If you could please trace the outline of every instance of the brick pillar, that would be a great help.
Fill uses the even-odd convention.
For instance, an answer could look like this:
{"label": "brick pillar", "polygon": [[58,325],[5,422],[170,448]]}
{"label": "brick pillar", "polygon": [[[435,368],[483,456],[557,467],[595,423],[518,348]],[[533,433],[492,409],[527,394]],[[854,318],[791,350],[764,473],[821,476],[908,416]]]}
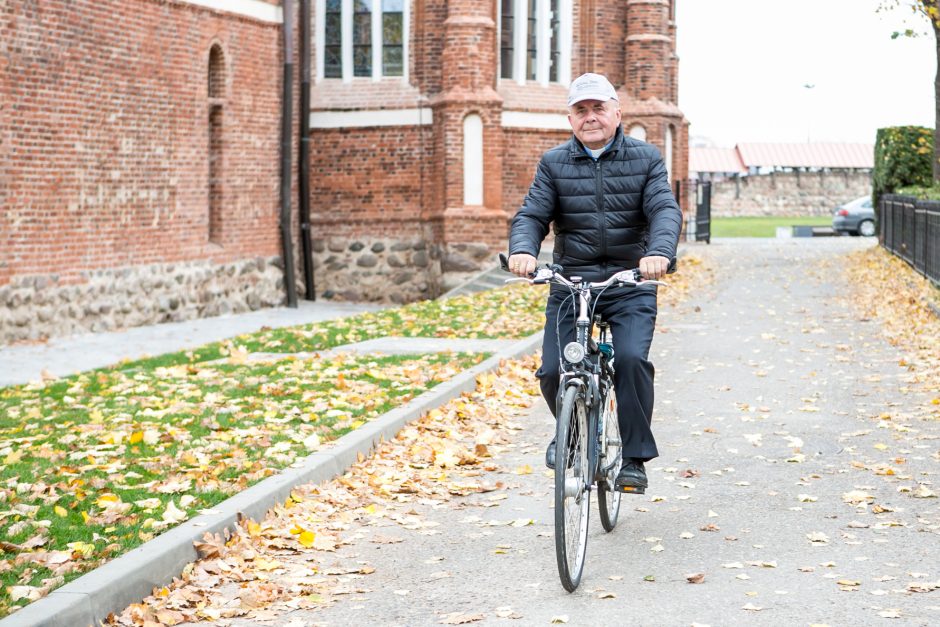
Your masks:
{"label": "brick pillar", "polygon": [[653,98],[670,102],[671,90],[667,84],[672,67],[673,41],[669,34],[669,0],[627,0],[627,25],[625,43],[625,66],[624,87],[632,97],[643,100]]}
{"label": "brick pillar", "polygon": [[[439,236],[445,251],[443,270],[448,271],[446,249],[473,244],[481,260],[485,250],[497,250],[505,245],[507,216],[502,207],[502,139],[501,118],[502,100],[495,90],[497,60],[496,27],[494,18],[495,4],[486,0],[454,0],[449,2],[444,35],[445,46],[441,61],[442,91],[431,99],[434,121],[435,162],[433,166],[433,179],[443,185],[435,191],[431,219],[439,224]],[[464,190],[464,119],[471,114],[477,114],[482,120],[483,152],[483,183],[482,204],[466,205]],[[471,271],[471,263],[457,260],[456,265],[465,267],[462,271]]]}
{"label": "brick pillar", "polygon": [[647,129],[646,141],[658,147],[665,158],[668,152],[665,145],[667,127],[672,125],[672,187],[678,179],[685,185],[688,174],[688,122],[678,107],[678,58],[675,51],[676,23],[674,19],[674,0],[627,0],[623,84],[620,90],[625,131],[634,123],[640,123]]}

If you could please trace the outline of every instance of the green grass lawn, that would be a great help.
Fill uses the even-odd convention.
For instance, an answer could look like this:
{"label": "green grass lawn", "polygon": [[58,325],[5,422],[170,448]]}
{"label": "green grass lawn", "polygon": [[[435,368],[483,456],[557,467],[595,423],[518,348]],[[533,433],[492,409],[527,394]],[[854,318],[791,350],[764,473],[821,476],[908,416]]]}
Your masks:
{"label": "green grass lawn", "polygon": [[775,237],[777,226],[809,225],[816,226],[831,226],[832,220],[831,216],[802,217],[786,216],[770,216],[762,217],[712,218],[711,233],[712,237]]}
{"label": "green grass lawn", "polygon": [[246,361],[249,353],[317,352],[342,344],[387,336],[458,338],[521,338],[542,328],[545,290],[519,285],[441,301],[426,301],[340,319],[287,328],[267,329],[189,350],[130,361],[60,379],[0,388],[0,617],[151,538],[306,456],[322,442],[337,438],[485,359],[487,354],[363,355],[344,353],[300,359],[285,354],[283,359],[261,363]]}
{"label": "green grass lawn", "polygon": [[487,354],[365,355],[343,353],[311,359],[286,358],[276,362],[191,364],[126,371],[105,368],[41,384],[0,388],[0,554],[0,617],[8,613],[14,603],[31,599],[70,580],[306,456],[323,442],[335,439],[482,361]]}

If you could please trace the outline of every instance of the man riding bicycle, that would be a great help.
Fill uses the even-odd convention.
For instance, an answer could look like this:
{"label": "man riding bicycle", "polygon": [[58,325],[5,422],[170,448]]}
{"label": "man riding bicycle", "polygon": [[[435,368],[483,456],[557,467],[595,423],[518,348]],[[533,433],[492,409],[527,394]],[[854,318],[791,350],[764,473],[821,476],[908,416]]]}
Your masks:
{"label": "man riding bicycle", "polygon": [[[553,262],[563,266],[565,277],[578,276],[588,282],[600,282],[625,269],[639,268],[645,280],[663,278],[676,253],[683,215],[674,198],[665,166],[657,147],[623,135],[618,94],[603,75],[588,73],[571,82],[567,113],[574,137],[543,154],[530,189],[512,222],[509,244],[509,269],[523,278],[536,270],[538,252],[552,222],[555,234]],[[643,463],[659,455],[651,429],[654,395],[654,367],[648,359],[657,313],[656,286],[628,289],[609,288],[595,303],[595,309],[611,326],[615,356],[615,389],[622,446],[623,464],[616,481],[616,490],[644,492],[648,483]],[[536,372],[544,398],[555,416],[560,372],[559,349],[575,337],[574,317],[575,305],[567,291],[552,287],[547,304],[541,368]],[[546,466],[555,468],[555,439],[546,450]]]}

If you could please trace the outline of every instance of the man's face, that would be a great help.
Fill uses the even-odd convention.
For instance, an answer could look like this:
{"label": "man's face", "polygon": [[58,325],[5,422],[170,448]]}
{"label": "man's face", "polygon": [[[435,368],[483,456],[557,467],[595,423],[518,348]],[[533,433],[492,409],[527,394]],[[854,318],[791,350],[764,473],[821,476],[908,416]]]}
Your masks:
{"label": "man's face", "polygon": [[613,100],[604,101],[592,100],[585,100],[575,104],[569,108],[568,120],[575,135],[585,147],[593,149],[603,148],[614,136],[617,128],[621,122],[621,113],[618,102]]}

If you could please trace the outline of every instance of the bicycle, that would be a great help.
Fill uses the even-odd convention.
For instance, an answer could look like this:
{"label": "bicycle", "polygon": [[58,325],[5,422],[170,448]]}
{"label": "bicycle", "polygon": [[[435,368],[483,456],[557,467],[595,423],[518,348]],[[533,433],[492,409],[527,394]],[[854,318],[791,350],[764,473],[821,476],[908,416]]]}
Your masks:
{"label": "bicycle", "polygon": [[[554,512],[556,557],[561,584],[570,593],[580,584],[586,552],[591,490],[596,486],[601,524],[606,532],[612,532],[618,521],[621,496],[614,483],[621,467],[621,442],[614,384],[614,348],[608,340],[609,324],[594,314],[590,303],[611,286],[667,285],[663,282],[643,279],[638,269],[622,271],[602,282],[583,282],[580,277],[564,278],[562,266],[550,264],[541,266],[528,279],[520,277],[506,282],[524,281],[534,284],[552,283],[566,287],[578,301],[575,339],[561,350],[561,379],[556,407],[556,446],[554,480]],[[502,270],[509,270],[506,255],[499,254]],[[624,492],[644,493],[632,488],[625,488]],[[674,259],[668,271],[674,271]],[[599,338],[593,338],[596,327]]]}

